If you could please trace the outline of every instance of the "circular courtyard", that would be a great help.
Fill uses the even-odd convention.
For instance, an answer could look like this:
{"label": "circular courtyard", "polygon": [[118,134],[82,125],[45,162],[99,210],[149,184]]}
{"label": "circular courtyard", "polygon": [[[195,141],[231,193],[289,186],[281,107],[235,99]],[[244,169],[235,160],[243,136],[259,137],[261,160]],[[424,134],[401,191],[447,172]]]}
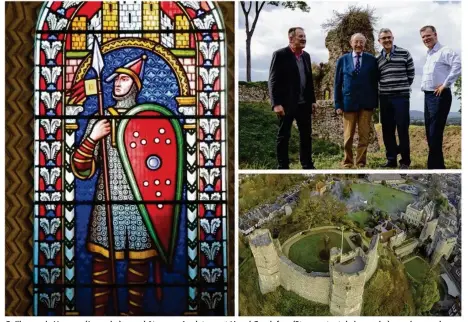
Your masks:
{"label": "circular courtyard", "polygon": [[[308,272],[329,272],[329,255],[330,249],[334,247],[341,248],[342,237],[340,231],[335,229],[326,229],[324,230],[304,232],[291,238],[283,246],[283,251],[288,258],[294,263],[303,268]],[[343,240],[343,253],[350,252],[352,248],[346,237]]]}

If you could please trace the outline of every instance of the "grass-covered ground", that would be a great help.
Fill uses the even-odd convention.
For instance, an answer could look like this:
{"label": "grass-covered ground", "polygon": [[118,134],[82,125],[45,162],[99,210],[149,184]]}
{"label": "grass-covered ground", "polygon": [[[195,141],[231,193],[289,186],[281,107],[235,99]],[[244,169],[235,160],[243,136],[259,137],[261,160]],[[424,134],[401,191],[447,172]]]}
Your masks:
{"label": "grass-covered ground", "polygon": [[353,192],[358,194],[369,203],[374,206],[389,213],[394,213],[400,211],[404,211],[407,205],[413,202],[414,198],[412,195],[395,189],[378,184],[371,184],[360,183],[356,184],[352,184],[351,188]]}
{"label": "grass-covered ground", "polygon": [[414,296],[418,298],[420,297],[424,290],[420,285],[421,284],[427,283],[428,276],[432,276],[433,284],[438,286],[437,287],[440,301],[445,298],[445,286],[443,285],[444,281],[439,277],[439,271],[437,267],[432,269],[436,271],[431,272],[431,267],[429,263],[421,257],[417,256],[406,262],[404,264],[407,273],[410,277],[410,283],[412,286]]}
{"label": "grass-covered ground", "polygon": [[418,281],[420,281],[423,279],[427,272],[430,268],[429,264],[426,261],[419,257],[414,257],[414,258],[404,264],[407,271],[409,275],[413,278]]}
{"label": "grass-covered ground", "polygon": [[[241,169],[273,169],[277,168],[275,151],[278,120],[268,103],[253,103],[239,102],[239,165]],[[324,140],[316,139],[313,143],[313,158],[317,169],[340,169],[343,153],[340,146]],[[447,126],[444,133],[444,152],[446,167],[450,169],[461,169],[461,126]],[[424,126],[410,126],[410,133],[412,169],[427,169],[427,159],[428,149],[426,141]],[[386,161],[385,154],[385,149],[382,139],[381,125],[376,123],[376,130],[379,137],[380,151],[369,153],[367,168],[375,169],[380,167]],[[290,157],[292,169],[300,169],[299,156],[299,141],[298,130],[293,126],[290,142]]]}
{"label": "grass-covered ground", "polygon": [[[325,248],[324,239],[326,234],[329,238],[329,250],[333,247],[341,248],[341,235],[335,232],[318,232],[318,233],[307,236],[299,240],[292,245],[289,251],[289,259],[296,264],[304,268],[308,272],[314,271],[319,272],[329,272],[329,260],[323,261],[319,255],[320,251]],[[343,252],[347,252],[351,250],[351,248],[345,238],[344,243]]]}
{"label": "grass-covered ground", "polygon": [[352,220],[359,223],[359,227],[364,228],[367,221],[370,216],[370,214],[366,211],[359,211],[351,213],[350,213],[346,216],[348,217]]}
{"label": "grass-covered ground", "polygon": [[[259,103],[251,103],[247,104],[240,102],[239,105],[239,164],[240,168],[263,169],[277,169],[276,154],[276,135],[278,128],[278,120],[275,114],[265,104]],[[323,140],[313,140],[314,162],[322,163],[317,158],[329,161],[335,158],[337,161],[341,159],[339,146]],[[299,134],[297,129],[293,125],[289,147],[289,155],[292,169],[301,169],[299,158]],[[319,168],[323,168],[322,164]]]}

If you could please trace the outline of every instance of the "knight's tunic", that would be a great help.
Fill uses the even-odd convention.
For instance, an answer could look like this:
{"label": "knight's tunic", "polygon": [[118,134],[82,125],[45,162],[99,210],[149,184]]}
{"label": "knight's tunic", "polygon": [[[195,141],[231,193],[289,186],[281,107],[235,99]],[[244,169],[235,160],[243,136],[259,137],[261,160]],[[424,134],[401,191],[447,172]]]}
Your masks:
{"label": "knight's tunic", "polygon": [[[115,259],[122,259],[127,258],[134,259],[145,259],[156,256],[157,254],[140,213],[127,179],[117,147],[112,137],[115,132],[111,132],[105,139],[107,143],[109,178],[110,194],[113,224]],[[89,226],[88,245],[88,251],[109,257],[108,229],[107,225],[103,174],[101,170],[96,186],[95,199],[96,203],[93,208]],[[74,153],[72,165],[73,171],[79,179],[89,179],[94,175],[96,164],[101,165],[102,161],[100,142],[93,142],[89,137],[94,124],[99,120],[91,119],[88,124],[85,134],[80,146]],[[85,151],[89,152],[94,144],[93,155],[86,166],[86,155],[91,156]],[[113,126],[112,131],[116,131],[116,126]]]}

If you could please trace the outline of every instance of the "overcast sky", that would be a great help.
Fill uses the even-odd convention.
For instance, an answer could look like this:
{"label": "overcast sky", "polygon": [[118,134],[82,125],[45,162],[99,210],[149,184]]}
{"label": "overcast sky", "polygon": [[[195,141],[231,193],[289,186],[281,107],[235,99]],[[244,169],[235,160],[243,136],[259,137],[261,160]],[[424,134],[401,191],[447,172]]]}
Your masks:
{"label": "overcast sky", "polygon": [[[344,12],[349,5],[353,4],[375,8],[375,15],[379,18],[375,29],[390,28],[395,38],[394,44],[409,50],[414,60],[416,71],[416,76],[412,88],[411,109],[424,111],[423,94],[420,90],[421,75],[427,49],[422,42],[418,30],[424,25],[434,25],[437,30],[439,43],[453,48],[461,57],[461,35],[462,19],[461,2],[454,1],[423,2],[419,1],[398,1],[338,2],[322,1],[324,2],[309,2],[310,12],[306,13],[299,10],[294,11],[272,6],[265,6],[261,13],[253,36],[251,49],[252,57],[252,81],[263,81],[268,79],[268,71],[272,54],[276,50],[288,44],[287,31],[291,26],[304,26],[307,38],[307,44],[305,49],[311,56],[312,62],[328,62],[328,51],[325,46],[326,32],[322,30],[321,24],[333,16],[333,10]],[[245,27],[245,18],[239,3],[239,80],[246,80]],[[454,98],[451,111],[456,113],[459,109],[459,101]],[[376,48],[381,49],[375,33]]]}

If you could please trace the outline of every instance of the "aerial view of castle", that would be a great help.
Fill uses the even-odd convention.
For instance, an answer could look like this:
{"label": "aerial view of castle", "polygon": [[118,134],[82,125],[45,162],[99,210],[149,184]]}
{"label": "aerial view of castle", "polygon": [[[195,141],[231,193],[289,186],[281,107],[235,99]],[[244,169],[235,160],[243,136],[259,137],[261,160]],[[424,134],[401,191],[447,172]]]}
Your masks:
{"label": "aerial view of castle", "polygon": [[[461,184],[459,174],[404,174],[331,175],[245,175],[240,177],[239,208],[239,307],[241,315],[286,315],[385,316],[408,315],[461,316]],[[272,185],[276,187],[276,196],[271,190]]]}

